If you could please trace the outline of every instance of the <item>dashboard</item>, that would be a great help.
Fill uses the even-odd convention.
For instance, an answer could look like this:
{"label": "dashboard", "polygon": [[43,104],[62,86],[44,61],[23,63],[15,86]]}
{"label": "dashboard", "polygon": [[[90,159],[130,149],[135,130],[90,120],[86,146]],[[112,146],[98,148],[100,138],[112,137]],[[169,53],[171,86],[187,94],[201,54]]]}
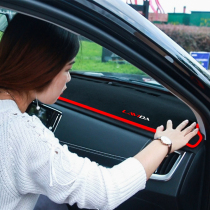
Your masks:
{"label": "dashboard", "polygon": [[[167,91],[163,90],[155,90],[154,88],[143,86],[135,86],[128,84],[112,81],[112,82],[95,78],[86,77],[79,75],[73,75],[72,82],[68,84],[68,89],[59,99],[55,105],[49,106],[43,104],[39,104],[40,110],[35,109],[37,105],[34,101],[27,110],[29,115],[35,115],[40,118],[44,125],[54,132],[62,144],[66,144],[71,152],[77,153],[79,156],[86,157],[104,166],[110,168],[127,158],[133,156],[152,141],[155,130],[155,126],[167,119],[171,118],[175,125],[185,118],[190,119],[191,122],[195,120],[194,115],[188,107]],[[203,168],[205,151],[203,146],[204,141],[198,142],[201,137],[199,135],[190,141],[190,145],[198,145],[194,147],[187,146],[180,150],[173,153],[166,157],[160,165],[154,172],[147,183],[146,189],[137,193],[137,194],[116,209],[124,209],[128,206],[135,210],[140,209],[178,209],[193,209],[199,206],[199,199],[201,195],[200,187],[203,174]],[[75,205],[68,208],[78,209]],[[137,114],[144,113],[144,115]]]}
{"label": "dashboard", "polygon": [[[62,144],[67,144],[70,151],[74,152],[83,157],[87,157],[105,167],[109,168],[129,157],[133,156],[150,143],[153,138],[155,130],[155,126],[159,123],[163,123],[168,119],[172,119],[174,126],[186,118],[193,122],[195,119],[194,115],[188,107],[174,96],[167,91],[163,91],[152,89],[151,87],[139,86],[138,87],[128,84],[112,81],[112,85],[109,81],[75,75],[73,75],[71,83],[68,84],[68,88],[53,107],[62,111],[63,115],[55,134],[60,140]],[[198,144],[195,148],[187,146],[182,149],[171,154],[165,159],[152,175],[147,183],[146,189],[140,192],[120,206],[116,209],[125,209],[127,205],[134,209],[195,209],[200,205],[199,201],[201,194],[200,187],[202,183],[204,159],[205,155],[204,143],[202,136],[197,136],[191,140],[190,145]],[[139,119],[138,114],[142,113],[149,118],[149,120]],[[198,145],[199,138],[201,140]]]}

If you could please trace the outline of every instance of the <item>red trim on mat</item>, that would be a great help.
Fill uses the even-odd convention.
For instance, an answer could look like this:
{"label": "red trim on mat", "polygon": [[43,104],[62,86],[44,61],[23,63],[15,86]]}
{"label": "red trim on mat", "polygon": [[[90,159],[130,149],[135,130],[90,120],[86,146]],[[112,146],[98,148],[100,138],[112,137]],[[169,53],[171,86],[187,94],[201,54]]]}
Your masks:
{"label": "red trim on mat", "polygon": [[[151,132],[154,133],[156,132],[156,129],[145,126],[123,118],[117,116],[100,110],[94,108],[77,102],[61,97],[57,98],[60,100],[74,105],[91,111],[97,113],[111,118],[128,124],[132,125],[137,127]],[[194,148],[199,145],[202,140],[202,136],[199,130],[198,133],[199,139],[196,144],[192,145],[188,143],[187,146],[191,148]],[[196,127],[199,128],[199,126],[197,123]]]}
{"label": "red trim on mat", "polygon": [[[193,145],[188,143],[186,145],[191,148],[194,148],[198,146],[202,140],[203,138],[201,132],[200,134],[200,130],[199,130],[197,135],[199,136],[199,140]],[[199,126],[197,123],[196,128],[199,128]]]}

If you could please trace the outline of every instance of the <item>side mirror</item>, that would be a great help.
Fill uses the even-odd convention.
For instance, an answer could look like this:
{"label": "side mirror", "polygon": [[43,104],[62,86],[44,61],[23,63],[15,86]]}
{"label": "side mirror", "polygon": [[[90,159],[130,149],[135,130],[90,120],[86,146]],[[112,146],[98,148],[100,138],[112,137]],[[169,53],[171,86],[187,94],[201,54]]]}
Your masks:
{"label": "side mirror", "polygon": [[8,21],[6,17],[6,15],[4,15],[0,14],[0,31],[3,32],[4,32],[6,28],[8,25]]}
{"label": "side mirror", "polygon": [[0,8],[0,31],[3,32],[4,32],[6,28],[8,25],[8,24],[11,20],[15,14],[16,13],[9,10]]}

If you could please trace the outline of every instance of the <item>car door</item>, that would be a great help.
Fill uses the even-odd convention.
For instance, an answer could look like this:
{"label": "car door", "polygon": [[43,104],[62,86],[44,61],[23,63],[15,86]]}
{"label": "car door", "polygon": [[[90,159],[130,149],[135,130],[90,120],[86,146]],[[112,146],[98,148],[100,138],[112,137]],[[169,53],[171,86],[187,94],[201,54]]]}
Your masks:
{"label": "car door", "polygon": [[[63,111],[63,116],[55,133],[63,144],[67,144],[70,151],[89,158],[106,167],[110,167],[121,162],[126,158],[134,155],[152,140],[157,125],[164,124],[168,118],[173,120],[175,125],[187,118],[198,123],[202,131],[186,147],[166,158],[148,182],[145,190],[138,193],[118,208],[119,209],[208,209],[209,182],[208,178],[209,172],[208,166],[209,160],[209,129],[209,97],[207,93],[209,89],[209,83],[208,76],[203,75],[203,71],[177,46],[163,35],[146,20],[140,19],[142,27],[138,28],[125,10],[130,11],[128,7],[117,1],[110,2],[94,1],[26,1],[16,2],[0,1],[1,5],[14,10],[46,20],[59,25],[82,35],[97,44],[98,44],[102,51],[104,47],[113,53],[118,60],[112,56],[110,62],[116,65],[111,76],[109,72],[110,66],[104,73],[97,67],[96,71],[92,69],[82,69],[76,66],[67,90],[53,107]],[[134,73],[126,72],[127,76],[117,70],[123,66],[129,63],[136,67]],[[139,83],[139,76],[134,76],[136,70],[147,73]],[[157,34],[159,40],[164,39],[168,46],[155,43]],[[166,87],[151,84],[151,77]],[[77,63],[83,62],[85,67],[85,58],[78,58]],[[91,68],[95,62],[104,63],[96,59],[91,65]],[[116,74],[122,74],[120,79]],[[138,15],[132,11],[134,16]],[[120,64],[119,62],[129,62]],[[77,70],[84,70],[83,72]],[[180,98],[175,97],[174,94]]]}

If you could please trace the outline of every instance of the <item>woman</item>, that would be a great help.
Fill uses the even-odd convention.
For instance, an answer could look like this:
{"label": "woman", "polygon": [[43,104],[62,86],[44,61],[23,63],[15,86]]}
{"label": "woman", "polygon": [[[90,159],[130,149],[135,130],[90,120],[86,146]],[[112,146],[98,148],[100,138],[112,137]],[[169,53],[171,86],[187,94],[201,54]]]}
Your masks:
{"label": "woman", "polygon": [[165,131],[163,126],[158,127],[155,136],[158,140],[153,141],[145,148],[141,152],[117,165],[110,169],[102,167],[86,158],[81,158],[74,154],[68,151],[66,146],[61,146],[51,131],[44,127],[41,122],[37,117],[31,117],[25,112],[29,104],[34,100],[39,100],[43,103],[49,104],[53,104],[59,96],[66,88],[66,83],[71,80],[69,72],[74,62],[75,57],[79,49],[78,37],[75,35],[49,23],[29,17],[23,15],[17,14],[10,23],[3,36],[0,45],[0,151],[1,155],[0,164],[0,209],[33,209],[39,195],[43,194],[47,196],[56,203],[68,203],[72,206],[75,202],[80,208],[101,209],[113,209],[133,195],[139,190],[144,189],[146,181],[152,174],[166,155],[184,146],[198,131],[195,127],[195,123],[185,128],[188,122],[187,120],[183,122],[175,129],[172,128],[172,122],[168,120]]}

